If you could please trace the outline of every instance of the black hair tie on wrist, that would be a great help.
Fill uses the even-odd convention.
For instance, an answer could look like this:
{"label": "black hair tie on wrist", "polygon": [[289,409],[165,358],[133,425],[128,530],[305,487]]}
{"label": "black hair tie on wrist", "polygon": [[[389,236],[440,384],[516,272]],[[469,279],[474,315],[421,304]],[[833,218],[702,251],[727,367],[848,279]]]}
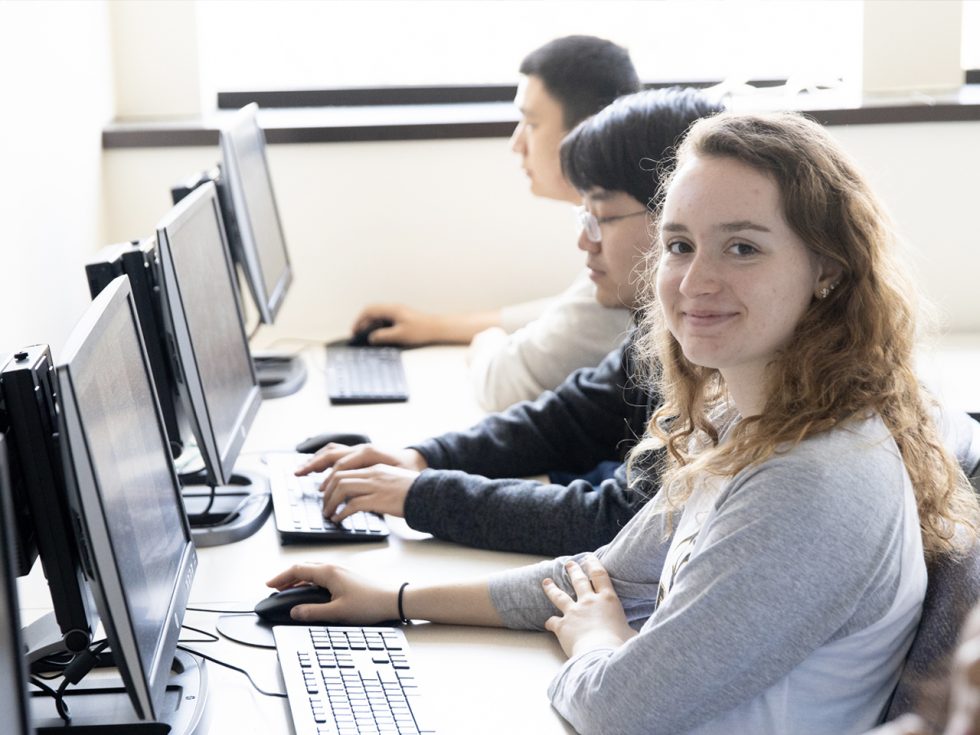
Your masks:
{"label": "black hair tie on wrist", "polygon": [[407,625],[411,623],[411,622],[406,616],[404,612],[403,605],[404,590],[408,586],[409,582],[403,582],[398,591],[397,599],[398,615],[401,623]]}

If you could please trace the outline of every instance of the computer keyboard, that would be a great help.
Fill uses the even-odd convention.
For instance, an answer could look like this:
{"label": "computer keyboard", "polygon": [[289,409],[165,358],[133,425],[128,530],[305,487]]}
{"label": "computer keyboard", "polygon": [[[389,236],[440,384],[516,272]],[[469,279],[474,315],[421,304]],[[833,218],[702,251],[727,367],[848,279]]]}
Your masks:
{"label": "computer keyboard", "polygon": [[318,489],[326,474],[316,473],[297,478],[294,473],[296,468],[309,459],[309,455],[291,454],[269,454],[265,459],[269,474],[273,509],[281,543],[302,542],[331,542],[376,541],[386,538],[389,534],[388,527],[380,516],[372,513],[358,512],[345,519],[338,525],[322,516],[322,497]]}
{"label": "computer keyboard", "polygon": [[327,381],[329,401],[333,404],[347,404],[393,402],[407,401],[409,396],[400,349],[393,347],[368,347],[331,344],[327,346]]}
{"label": "computer keyboard", "polygon": [[409,662],[407,644],[403,632],[392,628],[375,627],[277,626],[273,630],[296,735],[345,735],[379,734],[417,735],[435,732]]}

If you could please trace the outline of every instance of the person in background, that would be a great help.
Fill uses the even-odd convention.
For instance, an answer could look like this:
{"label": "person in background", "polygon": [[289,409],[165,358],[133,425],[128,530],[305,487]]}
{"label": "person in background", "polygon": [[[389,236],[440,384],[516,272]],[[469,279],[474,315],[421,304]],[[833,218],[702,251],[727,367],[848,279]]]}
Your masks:
{"label": "person in background", "polygon": [[[576,368],[595,365],[624,338],[629,322],[628,305],[617,301],[597,302],[592,281],[582,272],[565,291],[555,297],[486,311],[463,314],[428,314],[401,304],[375,304],[367,306],[355,319],[353,332],[384,322],[391,325],[373,330],[368,338],[372,344],[472,343],[469,355],[471,380],[479,404],[488,411],[501,410],[521,400],[536,398],[544,390],[555,388]],[[641,86],[627,50],[611,42],[590,36],[570,36],[554,40],[529,54],[520,65],[521,79],[515,101],[522,116],[511,138],[511,147],[519,156],[534,196],[580,204],[580,193],[563,177],[558,158],[559,143],[574,126],[622,95],[638,91]]]}
{"label": "person in background", "polygon": [[860,733],[878,723],[892,694],[921,613],[926,586],[926,558],[962,553],[977,543],[978,499],[953,457],[944,449],[928,397],[914,372],[915,317],[912,290],[898,268],[887,218],[863,178],[829,134],[815,122],[791,113],[760,115],[724,113],[696,123],[683,142],[656,219],[658,236],[649,267],[654,292],[645,296],[637,359],[664,399],[629,458],[633,477],[656,475],[663,488],[608,545],[591,554],[555,559],[471,582],[421,586],[376,584],[334,565],[295,565],[268,582],[279,590],[310,582],[330,589],[331,602],[292,608],[294,620],[364,623],[394,618],[551,631],[569,657],[547,692],[555,709],[580,733]]}
{"label": "person in background", "polygon": [[[368,444],[355,447],[328,445],[315,456],[303,472],[335,468],[324,488],[324,511],[331,517],[341,499],[348,503],[336,519],[363,508],[405,517],[411,527],[447,539],[478,547],[553,555],[593,548],[610,541],[646,499],[642,494],[628,491],[623,458],[643,430],[649,413],[659,401],[632,381],[629,351],[624,343],[595,368],[583,368],[534,402],[523,402],[502,413],[490,415],[469,431],[445,434],[403,451],[387,451]],[[596,298],[602,301],[617,299],[633,308],[639,304],[638,266],[651,244],[648,202],[655,197],[659,183],[658,168],[694,121],[721,109],[695,89],[669,89],[642,92],[623,97],[575,128],[562,144],[561,159],[567,176],[584,198],[579,243],[595,282]],[[610,477],[544,482],[520,479],[546,473],[584,474],[606,460],[616,464]]]}

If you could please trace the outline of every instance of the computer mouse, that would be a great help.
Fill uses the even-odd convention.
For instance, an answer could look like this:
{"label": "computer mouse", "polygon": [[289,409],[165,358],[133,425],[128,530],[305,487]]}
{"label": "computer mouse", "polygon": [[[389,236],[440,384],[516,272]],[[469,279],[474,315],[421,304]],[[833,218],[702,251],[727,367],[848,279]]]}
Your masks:
{"label": "computer mouse", "polygon": [[352,433],[332,433],[328,432],[312,436],[300,442],[296,445],[295,450],[300,453],[314,453],[324,446],[329,443],[336,443],[350,446],[358,444],[363,444],[370,443],[370,438],[364,434]]}
{"label": "computer mouse", "polygon": [[383,318],[373,320],[366,326],[356,331],[351,337],[347,343],[351,346],[370,346],[369,337],[371,333],[379,329],[393,326],[394,322],[392,320]]}
{"label": "computer mouse", "polygon": [[313,585],[304,585],[273,593],[255,605],[254,611],[259,618],[273,625],[294,624],[302,624],[290,618],[290,611],[294,606],[302,604],[318,604],[329,602],[331,598],[330,592],[325,588]]}

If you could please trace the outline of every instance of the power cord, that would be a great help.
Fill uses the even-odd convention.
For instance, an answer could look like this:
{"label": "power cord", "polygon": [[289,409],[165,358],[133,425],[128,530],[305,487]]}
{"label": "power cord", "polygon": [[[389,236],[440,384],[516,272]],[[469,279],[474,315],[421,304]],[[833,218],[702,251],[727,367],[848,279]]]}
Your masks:
{"label": "power cord", "polygon": [[259,687],[253,679],[248,671],[242,668],[238,667],[182,645],[178,645],[177,648],[192,655],[198,656],[208,661],[227,668],[245,675],[252,686],[256,691],[264,696],[282,698],[288,698],[287,694],[276,692],[268,692]]}
{"label": "power cord", "polygon": [[108,645],[108,640],[104,639],[76,655],[64,666],[62,674],[63,680],[56,690],[43,682],[40,676],[31,676],[30,681],[33,685],[53,698],[58,715],[66,725],[70,725],[72,719],[70,709],[65,699],[65,694],[68,686],[78,684],[100,661],[100,654]]}
{"label": "power cord", "polygon": [[195,639],[179,639],[177,644],[184,643],[210,643],[219,641],[221,639],[216,634],[182,623],[181,628],[197,633],[206,637]]}
{"label": "power cord", "polygon": [[219,614],[236,615],[250,615],[254,614],[254,610],[239,610],[235,611],[227,610],[222,610],[207,608],[191,607],[189,606],[185,608],[188,611]]}

